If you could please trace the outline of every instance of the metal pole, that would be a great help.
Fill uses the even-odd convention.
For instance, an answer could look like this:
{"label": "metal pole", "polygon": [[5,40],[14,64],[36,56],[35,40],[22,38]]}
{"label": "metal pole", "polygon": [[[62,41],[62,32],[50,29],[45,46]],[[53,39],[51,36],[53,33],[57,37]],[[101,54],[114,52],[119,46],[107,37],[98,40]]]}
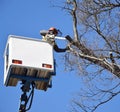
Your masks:
{"label": "metal pole", "polygon": [[[21,89],[23,93],[21,96],[20,101],[20,103],[19,112],[25,112],[31,108],[33,98],[34,92],[34,86],[35,86],[34,82],[24,81],[22,81],[22,85]],[[27,91],[28,93],[31,88],[30,87],[32,84],[32,89],[30,94],[29,95],[28,97],[27,95]],[[27,104],[30,98],[31,98],[29,107],[27,108],[26,109],[27,105]]]}

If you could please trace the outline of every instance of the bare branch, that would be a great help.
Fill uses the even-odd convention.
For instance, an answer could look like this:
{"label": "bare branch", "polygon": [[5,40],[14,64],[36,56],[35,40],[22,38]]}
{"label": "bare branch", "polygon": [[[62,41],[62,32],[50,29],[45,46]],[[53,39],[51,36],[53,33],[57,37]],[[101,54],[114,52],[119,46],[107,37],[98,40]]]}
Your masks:
{"label": "bare branch", "polygon": [[[68,59],[68,63],[73,67],[74,66],[76,70],[79,70],[87,80],[85,84],[89,88],[85,88],[83,92],[82,90],[80,96],[82,98],[77,100],[79,101],[73,101],[76,106],[80,108],[84,111],[86,112],[90,111],[92,112],[96,110],[99,106],[109,101],[115,96],[120,93],[120,91],[116,88],[120,87],[120,85],[112,85],[108,83],[111,81],[115,81],[118,78],[120,78],[120,25],[120,13],[119,15],[120,7],[120,1],[118,0],[82,0],[69,0],[68,4],[67,5],[68,8],[66,8],[71,15],[73,19],[73,27],[74,35],[72,40],[71,43],[69,56],[71,56],[72,60]],[[100,86],[105,83],[109,85],[100,87],[103,89],[101,89],[97,88],[97,84]],[[87,100],[88,100],[95,102],[94,105],[88,105],[88,101]],[[77,110],[74,106],[74,110],[77,112],[79,110]],[[110,87],[111,85],[111,90],[106,87]],[[98,84],[99,80],[101,84]],[[117,92],[114,90],[118,90]],[[105,73],[104,75],[102,74]],[[107,78],[110,77],[112,78]],[[86,102],[85,101],[86,98]]]}
{"label": "bare branch", "polygon": [[96,105],[92,111],[90,112],[94,112],[99,106],[104,104],[111,100],[112,98],[113,100],[113,96],[114,97],[120,93],[120,91],[116,92],[118,93],[111,93],[113,94],[109,97],[110,98],[101,102],[97,105]]}

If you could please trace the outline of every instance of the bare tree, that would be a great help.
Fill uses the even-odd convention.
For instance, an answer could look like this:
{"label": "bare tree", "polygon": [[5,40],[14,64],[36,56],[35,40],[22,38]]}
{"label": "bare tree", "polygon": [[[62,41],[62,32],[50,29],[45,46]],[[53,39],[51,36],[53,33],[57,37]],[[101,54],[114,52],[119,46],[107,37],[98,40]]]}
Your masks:
{"label": "bare tree", "polygon": [[120,75],[120,28],[120,1],[118,0],[67,0],[64,9],[70,13],[73,19],[73,28],[74,34],[73,39],[71,42],[70,48],[70,52],[66,53],[65,57],[67,65],[69,64],[68,68],[71,70],[77,70],[77,74],[78,73],[83,75],[80,75],[84,82],[84,85],[77,97],[73,99],[72,107],[73,111],[79,112],[80,108],[81,109],[85,112],[92,112],[96,110],[99,106],[111,100],[112,98],[120,93],[120,79],[119,81]]}

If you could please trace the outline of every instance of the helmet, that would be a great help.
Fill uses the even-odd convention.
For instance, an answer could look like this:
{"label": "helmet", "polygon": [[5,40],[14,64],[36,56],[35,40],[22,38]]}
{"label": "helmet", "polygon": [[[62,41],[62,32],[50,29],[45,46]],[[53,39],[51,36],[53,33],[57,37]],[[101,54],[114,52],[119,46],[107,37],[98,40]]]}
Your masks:
{"label": "helmet", "polygon": [[50,29],[49,27],[49,32],[50,34],[54,34],[57,35],[58,34],[58,30],[56,28],[52,27]]}

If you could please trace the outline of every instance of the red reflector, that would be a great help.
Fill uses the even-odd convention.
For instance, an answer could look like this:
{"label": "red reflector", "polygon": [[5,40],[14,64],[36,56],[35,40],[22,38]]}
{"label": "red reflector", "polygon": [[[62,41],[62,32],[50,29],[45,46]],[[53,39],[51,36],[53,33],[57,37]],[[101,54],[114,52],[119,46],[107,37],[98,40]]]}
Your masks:
{"label": "red reflector", "polygon": [[42,67],[48,68],[52,68],[52,65],[48,64],[42,64]]}
{"label": "red reflector", "polygon": [[12,63],[17,64],[22,64],[22,61],[20,60],[14,60],[13,58]]}

